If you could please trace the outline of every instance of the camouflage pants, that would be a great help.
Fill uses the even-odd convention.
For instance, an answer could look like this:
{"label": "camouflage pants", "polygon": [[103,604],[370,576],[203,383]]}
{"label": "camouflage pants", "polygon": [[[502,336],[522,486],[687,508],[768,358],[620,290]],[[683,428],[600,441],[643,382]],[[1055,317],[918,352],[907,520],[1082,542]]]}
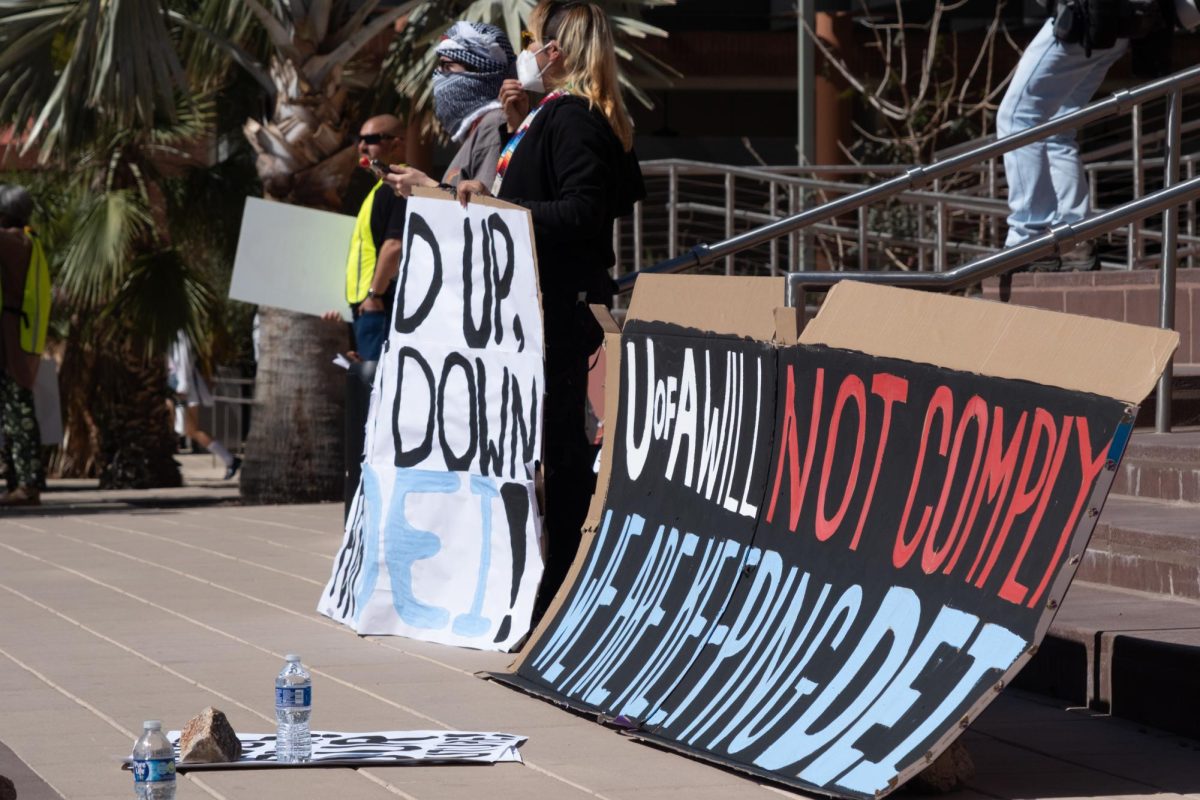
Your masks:
{"label": "camouflage pants", "polygon": [[0,371],[0,431],[4,438],[5,461],[15,478],[17,485],[36,488],[40,486],[43,467],[41,457],[41,438],[36,419],[32,392],[20,386],[6,373]]}

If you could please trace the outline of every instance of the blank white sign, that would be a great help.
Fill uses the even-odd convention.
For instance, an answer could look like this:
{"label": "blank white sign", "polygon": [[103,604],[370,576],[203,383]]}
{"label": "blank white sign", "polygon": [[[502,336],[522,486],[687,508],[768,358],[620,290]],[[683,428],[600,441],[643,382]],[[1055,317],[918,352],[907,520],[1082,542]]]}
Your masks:
{"label": "blank white sign", "polygon": [[350,216],[249,197],[245,205],[229,294],[231,299],[314,315],[336,310],[348,321],[350,316],[345,294],[345,274],[348,251],[356,220]]}

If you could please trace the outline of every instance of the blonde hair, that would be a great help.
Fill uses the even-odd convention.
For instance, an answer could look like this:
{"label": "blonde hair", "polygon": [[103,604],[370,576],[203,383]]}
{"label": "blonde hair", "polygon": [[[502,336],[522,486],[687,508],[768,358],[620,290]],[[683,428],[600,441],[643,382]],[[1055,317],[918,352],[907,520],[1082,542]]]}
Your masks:
{"label": "blonde hair", "polygon": [[530,28],[544,47],[551,40],[556,42],[561,52],[564,75],[561,82],[564,88],[587,99],[591,107],[600,108],[626,152],[632,149],[633,141],[633,124],[622,99],[613,36],[605,10],[591,2],[562,2],[558,0],[541,0],[530,15]]}

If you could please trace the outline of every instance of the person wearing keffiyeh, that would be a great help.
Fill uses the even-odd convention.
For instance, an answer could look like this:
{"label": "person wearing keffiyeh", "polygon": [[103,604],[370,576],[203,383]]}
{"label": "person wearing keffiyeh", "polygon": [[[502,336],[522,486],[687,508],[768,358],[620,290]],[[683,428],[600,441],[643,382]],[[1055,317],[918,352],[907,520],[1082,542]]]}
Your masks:
{"label": "person wearing keffiyeh", "polygon": [[499,153],[508,136],[506,118],[498,99],[501,83],[515,77],[515,55],[510,41],[500,28],[486,23],[459,21],[450,27],[435,47],[436,64],[433,75],[434,112],[442,127],[453,141],[461,143],[440,184],[419,170],[408,168],[394,170],[388,181],[398,194],[407,194],[411,186],[454,187],[461,180],[493,180]]}

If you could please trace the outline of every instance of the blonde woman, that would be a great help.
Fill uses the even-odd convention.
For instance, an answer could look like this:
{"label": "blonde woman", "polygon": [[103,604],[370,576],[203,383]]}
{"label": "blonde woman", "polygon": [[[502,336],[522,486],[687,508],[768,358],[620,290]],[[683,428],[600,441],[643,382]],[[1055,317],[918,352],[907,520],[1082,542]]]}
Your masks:
{"label": "blonde woman", "polygon": [[[603,338],[587,304],[612,304],[613,284],[609,272],[614,263],[612,232],[614,219],[630,213],[633,203],[645,195],[640,169],[632,152],[633,128],[620,93],[611,27],[604,11],[594,3],[541,1],[530,16],[532,40],[516,61],[522,89],[547,93],[514,130],[499,158],[495,180],[490,188],[479,181],[461,181],[457,193],[463,203],[471,194],[491,194],[529,209],[533,220],[545,326],[546,356],[546,393],[544,409],[547,562],[537,609],[543,611],[562,581],[574,557],[594,485],[593,452],[584,432],[589,359]],[[518,99],[506,82],[499,97],[507,112]]]}

